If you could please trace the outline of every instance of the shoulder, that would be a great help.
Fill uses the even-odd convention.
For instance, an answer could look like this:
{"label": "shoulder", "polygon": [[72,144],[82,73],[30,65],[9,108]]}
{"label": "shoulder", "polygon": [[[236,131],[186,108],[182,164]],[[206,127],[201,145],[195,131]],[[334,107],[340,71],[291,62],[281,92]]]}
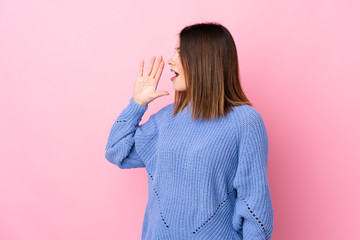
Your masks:
{"label": "shoulder", "polygon": [[172,104],[168,104],[163,107],[154,113],[150,115],[150,116],[146,122],[140,125],[139,126],[139,130],[137,133],[136,137],[139,142],[139,139],[145,136],[152,136],[150,137],[156,136],[159,130],[164,119],[168,114],[168,112],[171,112],[172,106]]}
{"label": "shoulder", "polygon": [[258,135],[259,134],[266,135],[266,129],[264,120],[260,112],[255,108],[251,106],[246,104],[246,105],[237,106],[233,106],[233,114],[232,118],[235,123],[235,125],[238,135],[241,137]]}
{"label": "shoulder", "polygon": [[168,104],[163,107],[156,112],[151,115],[150,114],[149,120],[156,122],[157,125],[164,121],[166,118],[170,118],[172,115],[174,103],[169,103],[171,104]]}
{"label": "shoulder", "polygon": [[246,105],[237,106],[233,106],[233,117],[235,121],[239,124],[243,125],[244,124],[258,124],[262,122],[263,124],[263,118],[260,112],[255,108],[249,105],[245,104]]}
{"label": "shoulder", "polygon": [[168,114],[172,112],[174,103],[169,103],[171,104],[168,104],[163,107],[153,114],[150,116],[153,116],[157,118],[161,118]]}

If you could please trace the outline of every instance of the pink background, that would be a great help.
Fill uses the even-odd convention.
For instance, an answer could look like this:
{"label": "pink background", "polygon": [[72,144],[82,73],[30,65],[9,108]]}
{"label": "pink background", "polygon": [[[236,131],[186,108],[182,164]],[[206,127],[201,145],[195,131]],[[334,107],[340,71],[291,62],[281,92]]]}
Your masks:
{"label": "pink background", "polygon": [[[118,1],[60,0],[56,1],[32,0],[1,0],[0,5],[0,100],[1,112],[0,137],[0,240],[90,239],[140,239],[143,216],[147,200],[147,178],[145,169],[123,170],[105,160],[105,147],[110,129],[115,119],[130,100],[140,61],[144,58],[146,67],[151,56],[164,56],[166,61],[171,57],[177,38],[177,33],[186,25],[199,22],[214,21],[221,23],[231,31],[238,47],[242,84],[248,96],[262,115],[268,131],[270,152],[268,173],[274,208],[274,240],[346,239],[351,240],[359,239],[360,187],[359,120],[360,116],[359,97],[360,62],[359,1],[258,1]],[[169,67],[166,63],[158,89],[168,91],[171,95],[161,97],[150,103],[141,123],[145,123],[150,115],[173,100],[174,94]]]}

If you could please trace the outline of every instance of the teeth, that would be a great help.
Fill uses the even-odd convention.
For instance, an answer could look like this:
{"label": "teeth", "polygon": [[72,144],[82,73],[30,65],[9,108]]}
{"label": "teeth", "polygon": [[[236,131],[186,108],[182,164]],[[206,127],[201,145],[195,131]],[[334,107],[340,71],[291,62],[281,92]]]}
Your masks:
{"label": "teeth", "polygon": [[177,77],[179,74],[175,71],[171,69],[171,73],[172,72],[176,75],[173,77]]}

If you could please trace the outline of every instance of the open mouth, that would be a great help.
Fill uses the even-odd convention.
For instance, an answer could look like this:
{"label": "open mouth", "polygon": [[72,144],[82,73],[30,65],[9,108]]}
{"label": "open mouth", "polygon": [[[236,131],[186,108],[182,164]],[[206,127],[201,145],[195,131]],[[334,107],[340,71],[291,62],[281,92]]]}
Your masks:
{"label": "open mouth", "polygon": [[180,76],[178,75],[180,74],[175,71],[171,69],[171,71],[176,75],[172,77],[171,78],[172,82],[175,78],[176,80],[176,77]]}

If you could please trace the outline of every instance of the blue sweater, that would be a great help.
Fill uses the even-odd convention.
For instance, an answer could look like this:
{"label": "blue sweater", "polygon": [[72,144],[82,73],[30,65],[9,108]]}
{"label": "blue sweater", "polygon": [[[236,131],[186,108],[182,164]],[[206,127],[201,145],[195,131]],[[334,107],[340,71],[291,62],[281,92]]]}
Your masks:
{"label": "blue sweater", "polygon": [[182,112],[172,117],[174,103],[168,104],[150,117],[146,123],[138,125],[148,106],[139,105],[131,99],[127,106],[120,114],[111,128],[107,143],[105,156],[107,160],[123,169],[138,168],[145,168],[148,176],[148,200],[144,216],[141,240],[236,240],[270,240],[273,230],[273,210],[267,174],[268,162],[268,138],[264,123],[261,116],[257,110],[249,105],[233,106],[233,110],[225,117],[221,117],[215,120],[192,120],[190,111],[186,113],[191,104],[185,107]]}

